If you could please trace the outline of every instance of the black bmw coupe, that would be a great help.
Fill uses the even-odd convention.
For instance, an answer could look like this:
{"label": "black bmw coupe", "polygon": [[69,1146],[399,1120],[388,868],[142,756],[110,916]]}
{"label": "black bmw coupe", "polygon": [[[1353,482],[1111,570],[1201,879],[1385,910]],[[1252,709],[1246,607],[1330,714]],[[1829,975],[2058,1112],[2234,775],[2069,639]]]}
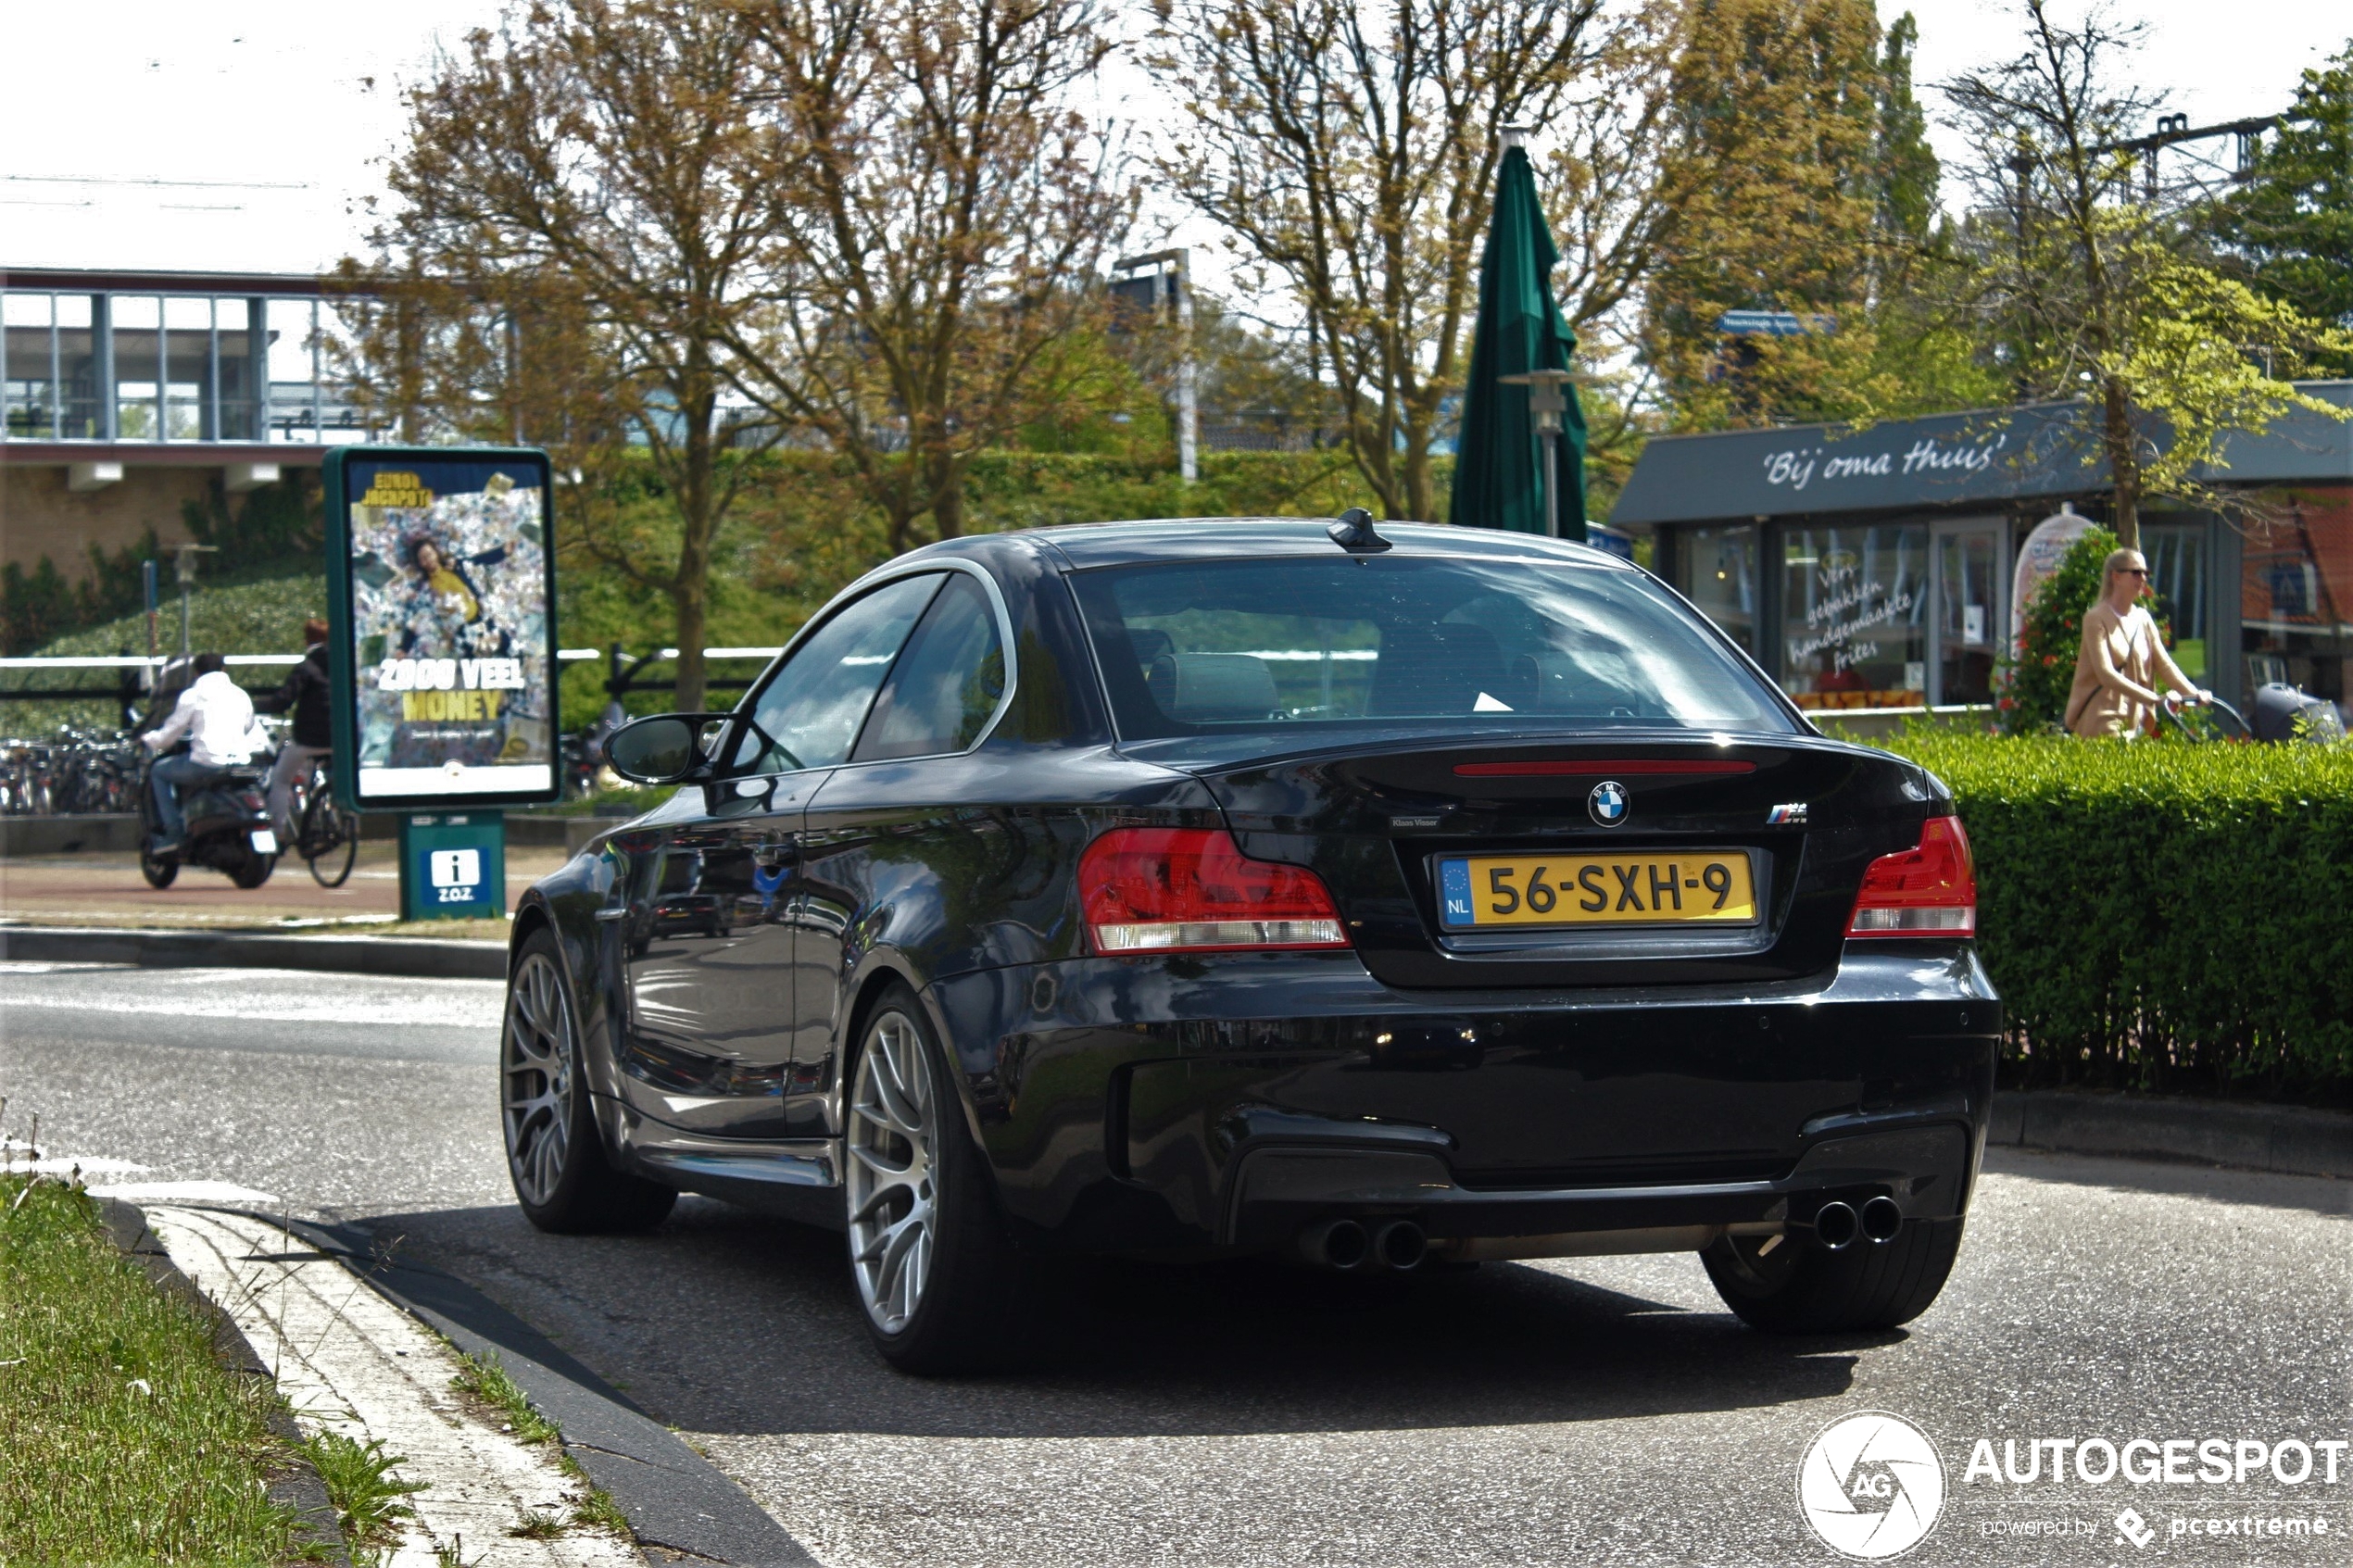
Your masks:
{"label": "black bmw coupe", "polygon": [[504,1136],[517,1196],[535,1224],[565,1232],[650,1226],[689,1190],[844,1230],[858,1293],[882,1354],[918,1372],[968,1365],[1000,1348],[1026,1260],[1044,1251],[1284,1256],[1338,1271],[1608,1253],[1696,1251],[1730,1309],[1759,1328],[1800,1333],[1894,1325],[1925,1311],[1953,1267],[1983,1141],[2002,1010],[1974,951],[1975,885],[1967,837],[1939,781],[1896,756],[1825,739],[1731,642],[1649,573],[1584,546],[1479,529],[1339,519],[1125,522],[961,538],[872,571],[813,618],[733,712],[641,719],[610,738],[615,768],[677,792],[532,888],[516,913],[502,1055]]}

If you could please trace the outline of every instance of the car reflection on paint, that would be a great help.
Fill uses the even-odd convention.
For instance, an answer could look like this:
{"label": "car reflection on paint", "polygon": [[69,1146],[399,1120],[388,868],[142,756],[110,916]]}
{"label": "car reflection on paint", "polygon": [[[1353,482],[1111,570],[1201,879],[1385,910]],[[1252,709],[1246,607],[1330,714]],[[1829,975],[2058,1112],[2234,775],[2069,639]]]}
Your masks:
{"label": "car reflection on paint", "polygon": [[1101,525],[963,538],[913,553],[860,580],[812,620],[733,712],[645,719],[611,737],[614,766],[676,793],[533,887],[517,912],[503,1067],[510,1168],[526,1214],[552,1231],[642,1227],[691,1190],[842,1230],[872,1337],[895,1364],[926,1372],[986,1361],[1017,1331],[1017,1284],[1042,1253],[1269,1254],[1359,1274],[1517,1258],[1690,1250],[1741,1317],[1779,1332],[1892,1326],[1929,1307],[1956,1258],[1982,1146],[2002,1010],[1974,954],[1975,890],[1966,838],[1942,784],[1909,761],[1821,736],[1731,643],[1647,572],[1583,546],[1477,530],[1384,524],[1251,520]]}

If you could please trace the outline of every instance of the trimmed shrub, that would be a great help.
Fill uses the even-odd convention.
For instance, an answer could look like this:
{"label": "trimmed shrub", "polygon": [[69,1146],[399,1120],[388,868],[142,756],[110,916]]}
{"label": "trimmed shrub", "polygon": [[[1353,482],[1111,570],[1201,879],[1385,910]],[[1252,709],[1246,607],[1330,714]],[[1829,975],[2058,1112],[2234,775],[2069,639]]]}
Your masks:
{"label": "trimmed shrub", "polygon": [[2009,1076],[2018,1084],[2215,1092],[2236,1087],[2273,1096],[2353,1099],[2353,933],[2344,876],[2353,866],[2353,747],[2086,742],[2043,736],[1988,736],[1921,730],[1881,744],[1934,771],[1952,790],[1977,856],[1982,956],[2009,1010]]}

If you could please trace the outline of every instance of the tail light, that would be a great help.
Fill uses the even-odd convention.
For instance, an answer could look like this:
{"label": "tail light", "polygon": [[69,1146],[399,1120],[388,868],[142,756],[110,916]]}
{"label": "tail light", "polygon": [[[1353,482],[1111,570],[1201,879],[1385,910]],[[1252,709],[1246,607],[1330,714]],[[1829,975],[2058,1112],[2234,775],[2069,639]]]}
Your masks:
{"label": "tail light", "polygon": [[1094,840],[1082,854],[1078,875],[1083,911],[1096,951],[1107,955],[1193,951],[1330,948],[1349,947],[1337,907],[1319,877],[1304,868],[1247,859],[1229,834],[1218,830],[1131,828],[1112,830]]}
{"label": "tail light", "polygon": [[1850,937],[1931,935],[1974,936],[1976,924],[1976,889],[1971,854],[1967,837],[1957,816],[1929,817],[1923,823],[1918,847],[1877,858],[1868,868],[1846,935]]}

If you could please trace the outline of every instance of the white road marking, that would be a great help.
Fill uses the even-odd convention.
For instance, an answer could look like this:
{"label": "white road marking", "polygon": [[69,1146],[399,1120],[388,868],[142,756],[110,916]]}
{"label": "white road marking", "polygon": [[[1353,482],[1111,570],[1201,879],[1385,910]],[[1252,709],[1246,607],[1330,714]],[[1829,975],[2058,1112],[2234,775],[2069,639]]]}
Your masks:
{"label": "white road marking", "polygon": [[105,1184],[89,1186],[87,1190],[94,1197],[141,1203],[153,1202],[272,1205],[282,1201],[277,1196],[231,1183],[208,1180]]}
{"label": "white road marking", "polygon": [[532,1518],[568,1521],[584,1490],[546,1451],[526,1447],[485,1424],[463,1407],[450,1385],[459,1367],[451,1351],[339,1263],[274,1225],[238,1215],[159,1206],[147,1210],[148,1221],[180,1269],[228,1311],[275,1378],[305,1431],[333,1430],[361,1442],[381,1438],[387,1451],[407,1456],[403,1474],[426,1486],[409,1500],[416,1512],[387,1561],[395,1568],[428,1568],[453,1558],[482,1568],[622,1568],[643,1563],[634,1547],[598,1532],[572,1527],[551,1540],[515,1536]]}
{"label": "white road marking", "polygon": [[384,977],[317,974],[292,971],[183,970],[146,972],[137,991],[114,985],[112,973],[88,972],[88,984],[57,984],[70,970],[0,964],[0,1010],[36,1010],[124,1015],[244,1020],[268,1022],[497,1028],[501,1021],[505,985],[497,980],[404,981]]}

